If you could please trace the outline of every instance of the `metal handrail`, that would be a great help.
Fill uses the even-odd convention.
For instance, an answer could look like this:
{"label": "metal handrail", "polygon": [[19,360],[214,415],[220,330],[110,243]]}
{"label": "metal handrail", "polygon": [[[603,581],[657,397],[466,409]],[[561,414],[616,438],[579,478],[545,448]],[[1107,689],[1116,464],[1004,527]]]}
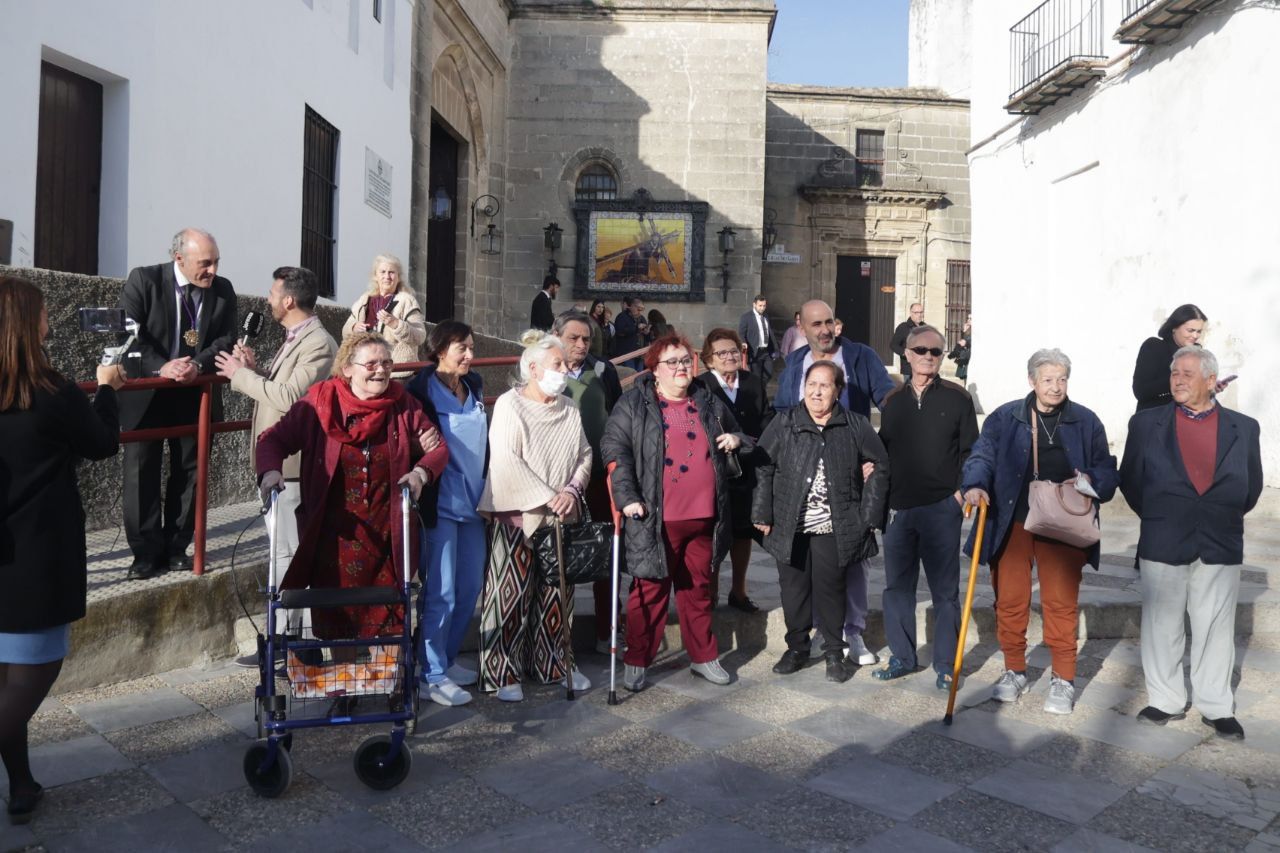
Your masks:
{"label": "metal handrail", "polygon": [[1010,28],[1010,79],[1012,90],[1009,100],[1013,101],[1021,94],[1042,81],[1063,64],[1075,60],[1106,60],[1103,50],[1102,9],[1100,0],[1045,0]]}

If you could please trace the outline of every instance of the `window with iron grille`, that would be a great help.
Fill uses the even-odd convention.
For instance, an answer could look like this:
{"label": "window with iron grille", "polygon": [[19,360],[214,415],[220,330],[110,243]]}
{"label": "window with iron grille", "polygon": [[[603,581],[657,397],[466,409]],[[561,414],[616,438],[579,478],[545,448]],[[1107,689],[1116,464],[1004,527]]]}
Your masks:
{"label": "window with iron grille", "polygon": [[858,130],[856,134],[856,177],[858,186],[875,187],[883,185],[884,163],[884,131]]}
{"label": "window with iron grille", "polygon": [[618,190],[618,182],[612,171],[605,164],[598,162],[594,162],[587,165],[578,175],[575,187],[575,200],[580,201],[607,200],[616,200]]}
{"label": "window with iron grille", "polygon": [[947,288],[946,321],[945,330],[949,348],[954,348],[960,338],[964,337],[963,327],[971,312],[971,291],[970,262],[966,260],[948,260],[946,283]]}
{"label": "window with iron grille", "polygon": [[330,297],[335,295],[335,267],[336,171],[339,131],[316,112],[308,106],[305,114],[301,265],[313,271],[318,278],[320,295]]}

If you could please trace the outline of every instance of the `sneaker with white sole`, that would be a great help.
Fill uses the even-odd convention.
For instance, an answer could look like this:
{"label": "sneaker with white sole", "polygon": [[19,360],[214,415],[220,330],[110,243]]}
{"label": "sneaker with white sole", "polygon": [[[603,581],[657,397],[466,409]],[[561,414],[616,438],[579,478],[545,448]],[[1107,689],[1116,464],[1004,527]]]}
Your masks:
{"label": "sneaker with white sole", "polygon": [[992,698],[998,701],[1008,703],[1016,702],[1029,688],[1028,681],[1025,674],[1015,672],[1007,669],[993,687]]}
{"label": "sneaker with white sole", "polygon": [[518,682],[513,684],[502,686],[496,692],[496,698],[501,701],[508,702],[519,702],[524,700],[522,685]]}
{"label": "sneaker with white sole", "polygon": [[[572,680],[572,688],[576,691],[585,691],[591,688],[591,682],[579,669],[575,668],[571,672]],[[562,679],[561,684],[565,686],[568,679]]]}
{"label": "sneaker with white sole", "polygon": [[723,668],[717,659],[701,663],[691,663],[691,672],[714,684],[723,686],[731,683],[731,677]]}
{"label": "sneaker with white sole", "polygon": [[854,634],[847,637],[848,646],[847,657],[862,666],[878,664],[879,659],[877,654],[869,650],[861,634]]}
{"label": "sneaker with white sole", "polygon": [[1072,713],[1074,708],[1075,690],[1073,683],[1052,674],[1050,683],[1043,708],[1044,712],[1061,715],[1068,715]]}
{"label": "sneaker with white sole", "polygon": [[471,686],[477,683],[478,679],[478,673],[459,664],[455,664],[447,668],[446,674],[447,678],[456,684],[463,687]]}
{"label": "sneaker with white sole", "polygon": [[644,689],[646,682],[646,668],[640,666],[624,665],[623,684],[624,688],[632,692],[638,692]]}
{"label": "sneaker with white sole", "polygon": [[450,707],[464,705],[472,701],[472,695],[447,677],[441,682],[427,685],[429,698],[434,702],[443,706]]}

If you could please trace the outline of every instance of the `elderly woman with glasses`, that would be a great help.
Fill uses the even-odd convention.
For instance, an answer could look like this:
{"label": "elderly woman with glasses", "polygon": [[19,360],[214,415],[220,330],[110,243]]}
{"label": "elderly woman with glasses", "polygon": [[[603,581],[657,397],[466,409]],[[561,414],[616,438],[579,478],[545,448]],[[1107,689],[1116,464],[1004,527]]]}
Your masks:
{"label": "elderly woman with glasses", "polygon": [[[416,500],[426,485],[437,481],[445,469],[450,452],[419,402],[391,377],[391,346],[381,335],[362,331],[345,338],[335,358],[332,377],[311,387],[278,423],[259,436],[255,460],[263,496],[275,488],[286,488],[280,472],[285,458],[301,452],[301,504],[298,510],[299,546],[281,584],[282,589],[396,586],[406,555],[402,554],[400,486],[407,485]],[[321,639],[369,637],[400,630],[404,616],[397,607],[358,607],[312,610],[313,632]]]}
{"label": "elderly woman with glasses", "polygon": [[[374,257],[367,290],[353,304],[350,315],[343,327],[343,337],[359,332],[374,332],[384,336],[392,348],[392,356],[396,364],[419,361],[419,349],[428,337],[423,312],[412,290],[405,282],[402,264],[396,256],[382,253]],[[396,379],[405,379],[411,375],[410,370],[394,374]]]}
{"label": "elderly woman with glasses", "polygon": [[[1070,714],[1074,709],[1078,596],[1084,564],[1098,568],[1100,551],[1098,544],[1086,549],[1032,533],[1023,526],[1028,518],[1030,482],[1037,477],[1033,435],[1038,445],[1038,479],[1055,483],[1083,481],[1101,503],[1110,500],[1120,482],[1116,460],[1109,450],[1105,429],[1095,413],[1067,397],[1071,360],[1059,349],[1042,349],[1033,354],[1026,365],[1031,393],[999,407],[987,419],[960,473],[965,502],[975,505],[984,500],[990,507],[979,560],[990,565],[996,597],[996,632],[1007,668],[995,686],[992,697],[1001,702],[1015,703],[1029,688],[1026,672],[1026,637],[1032,593],[1032,568],[1034,563],[1040,587],[1044,640],[1051,653],[1052,670],[1043,710],[1051,714]],[[976,524],[963,551],[972,557]]]}
{"label": "elderly woman with glasses", "polygon": [[[715,328],[707,335],[701,354],[702,362],[710,369],[695,378],[694,383],[716,398],[732,412],[742,431],[754,439],[758,439],[772,419],[774,411],[767,397],[764,383],[759,376],[744,368],[743,346],[737,332],[726,328]],[[743,475],[729,481],[730,507],[733,537],[729,553],[732,566],[732,584],[728,599],[729,606],[747,613],[756,612],[759,608],[748,596],[746,588],[746,573],[756,532],[751,522],[751,493],[755,483],[754,454],[739,453]],[[712,576],[712,602],[714,607],[718,601],[720,563],[716,563]]]}
{"label": "elderly woman with glasses", "polygon": [[727,453],[754,446],[753,440],[741,431],[731,410],[693,381],[691,346],[686,338],[673,332],[653,342],[643,357],[648,373],[641,374],[612,410],[600,447],[605,464],[617,464],[612,476],[613,499],[623,516],[627,563],[633,579],[627,607],[624,687],[634,692],[644,688],[646,670],[656,657],[666,626],[670,592],[674,585],[681,636],[693,673],[721,686],[732,681],[720,664],[711,622],[711,567],[725,558],[731,538]]}

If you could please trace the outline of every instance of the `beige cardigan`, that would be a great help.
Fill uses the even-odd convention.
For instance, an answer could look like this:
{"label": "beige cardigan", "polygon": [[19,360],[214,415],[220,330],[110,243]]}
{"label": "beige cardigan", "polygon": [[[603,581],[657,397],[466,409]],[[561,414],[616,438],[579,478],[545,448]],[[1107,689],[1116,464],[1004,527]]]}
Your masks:
{"label": "beige cardigan", "polygon": [[[413,292],[406,287],[402,287],[396,292],[391,314],[401,321],[394,330],[378,323],[373,330],[386,337],[392,346],[392,358],[397,363],[421,361],[419,349],[427,337],[424,315]],[[357,323],[364,323],[367,303],[371,295],[366,291],[352,306],[351,313],[343,327],[342,333],[344,338],[352,333]],[[402,371],[394,374],[397,378],[412,375],[412,371],[406,372]]]}
{"label": "beige cardigan", "polygon": [[566,396],[558,395],[549,403],[537,403],[524,396],[519,389],[512,389],[500,396],[495,403],[489,429],[490,459],[489,474],[477,509],[485,513],[523,512],[523,532],[528,536],[552,518],[545,505],[567,484],[584,492],[590,476],[592,451],[583,430],[579,413]]}

